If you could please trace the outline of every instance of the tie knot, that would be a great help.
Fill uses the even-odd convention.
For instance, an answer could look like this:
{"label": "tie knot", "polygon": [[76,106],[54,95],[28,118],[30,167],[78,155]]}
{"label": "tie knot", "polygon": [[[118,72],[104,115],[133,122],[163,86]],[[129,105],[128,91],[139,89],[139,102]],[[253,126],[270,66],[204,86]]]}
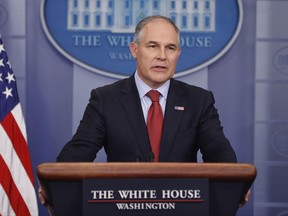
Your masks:
{"label": "tie knot", "polygon": [[156,90],[150,90],[147,94],[147,95],[152,101],[153,102],[159,102],[160,93]]}

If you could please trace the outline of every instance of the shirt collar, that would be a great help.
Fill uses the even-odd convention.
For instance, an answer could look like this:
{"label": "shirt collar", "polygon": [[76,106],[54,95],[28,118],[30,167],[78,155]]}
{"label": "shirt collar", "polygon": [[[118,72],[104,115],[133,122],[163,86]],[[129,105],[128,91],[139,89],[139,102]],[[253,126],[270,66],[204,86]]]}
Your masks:
{"label": "shirt collar", "polygon": [[[143,82],[139,76],[137,70],[134,76],[135,77],[135,81],[138,91],[141,100],[151,89],[152,91],[152,88],[148,86],[145,82]],[[168,91],[170,84],[170,79],[169,79],[162,85],[158,88],[153,90],[156,90],[160,92],[163,97],[167,100]]]}

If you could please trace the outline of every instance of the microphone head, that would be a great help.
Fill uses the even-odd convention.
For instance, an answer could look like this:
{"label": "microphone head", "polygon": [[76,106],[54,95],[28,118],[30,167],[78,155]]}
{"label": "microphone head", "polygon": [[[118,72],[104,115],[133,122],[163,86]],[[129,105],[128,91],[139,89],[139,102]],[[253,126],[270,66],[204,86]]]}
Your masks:
{"label": "microphone head", "polygon": [[136,162],[140,162],[141,155],[139,150],[138,149],[135,153],[135,160]]}
{"label": "microphone head", "polygon": [[150,151],[150,155],[149,156],[150,162],[154,162],[155,157],[153,151]]}

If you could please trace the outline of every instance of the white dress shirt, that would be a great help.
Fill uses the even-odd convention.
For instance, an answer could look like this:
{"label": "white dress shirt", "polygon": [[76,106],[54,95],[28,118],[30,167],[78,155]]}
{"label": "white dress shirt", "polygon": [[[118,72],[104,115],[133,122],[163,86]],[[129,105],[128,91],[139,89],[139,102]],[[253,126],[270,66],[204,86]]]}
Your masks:
{"label": "white dress shirt", "polygon": [[[140,78],[137,71],[136,70],[135,77],[135,81],[138,91],[140,99],[145,121],[147,124],[147,121],[148,111],[152,103],[151,99],[146,95],[152,88],[150,87],[140,79]],[[170,79],[163,84],[163,85],[156,89],[152,89],[158,91],[161,93],[159,101],[160,104],[163,112],[163,115],[164,117],[167,98],[170,83]]]}

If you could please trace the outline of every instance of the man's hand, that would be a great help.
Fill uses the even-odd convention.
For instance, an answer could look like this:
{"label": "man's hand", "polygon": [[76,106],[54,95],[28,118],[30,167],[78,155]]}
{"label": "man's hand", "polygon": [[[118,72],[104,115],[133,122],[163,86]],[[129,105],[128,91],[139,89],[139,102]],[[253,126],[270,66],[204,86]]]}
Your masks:
{"label": "man's hand", "polygon": [[42,186],[39,186],[38,191],[38,197],[41,203],[44,207],[49,207],[47,200],[45,198],[45,194],[44,196],[43,191],[41,187]]}
{"label": "man's hand", "polygon": [[251,194],[251,189],[248,190],[250,191],[248,191],[243,199],[239,205],[239,207],[243,207],[246,203],[247,204],[250,198]]}

